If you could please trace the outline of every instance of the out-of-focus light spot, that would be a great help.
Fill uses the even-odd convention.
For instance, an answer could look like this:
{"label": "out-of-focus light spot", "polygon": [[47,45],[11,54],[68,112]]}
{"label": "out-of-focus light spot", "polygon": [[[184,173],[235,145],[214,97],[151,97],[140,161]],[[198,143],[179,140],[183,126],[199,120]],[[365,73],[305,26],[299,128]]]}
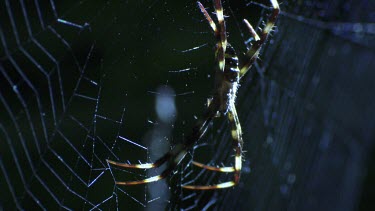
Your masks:
{"label": "out-of-focus light spot", "polygon": [[324,150],[323,151],[328,149],[332,140],[332,135],[330,131],[329,130],[325,130],[320,140],[319,146],[320,150]]}
{"label": "out-of-focus light spot", "polygon": [[163,87],[159,87],[157,92],[159,93],[156,98],[156,111],[159,119],[165,123],[168,123],[173,122],[176,117],[176,112],[175,97],[175,93],[173,89],[167,86],[161,86]]}
{"label": "out-of-focus light spot", "polygon": [[359,33],[363,31],[363,29],[362,24],[358,23],[357,23],[353,25],[353,31],[357,33]]}
{"label": "out-of-focus light spot", "polygon": [[286,195],[289,193],[289,187],[285,184],[284,184],[280,186],[280,190],[281,194]]}
{"label": "out-of-focus light spot", "polygon": [[289,174],[287,178],[288,184],[294,184],[296,180],[296,175],[294,174]]}
{"label": "out-of-focus light spot", "polygon": [[270,136],[267,136],[266,141],[267,144],[269,144],[273,143],[273,139],[272,136],[268,135]]}

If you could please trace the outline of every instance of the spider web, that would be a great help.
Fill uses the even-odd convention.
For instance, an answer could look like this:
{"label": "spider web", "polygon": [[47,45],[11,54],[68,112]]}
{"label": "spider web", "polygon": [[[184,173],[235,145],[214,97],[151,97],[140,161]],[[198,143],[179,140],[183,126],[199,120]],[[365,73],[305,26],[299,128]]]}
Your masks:
{"label": "spider web", "polygon": [[[373,170],[370,157],[373,147],[375,118],[373,110],[375,106],[374,94],[375,28],[375,4],[371,1],[280,1],[282,12],[272,37],[264,47],[260,59],[241,85],[236,104],[244,135],[244,159],[240,184],[232,189],[203,192],[180,190],[181,184],[190,183],[204,185],[231,180],[231,175],[208,172],[189,165],[190,158],[213,165],[232,165],[233,159],[228,125],[222,117],[215,120],[204,137],[168,179],[147,185],[131,186],[116,186],[114,182],[139,179],[161,173],[162,169],[148,171],[123,169],[107,165],[106,159],[133,163],[154,161],[176,143],[182,142],[203,110],[212,90],[215,40],[195,1],[150,0],[146,1],[19,1],[2,0],[0,7],[0,160],[0,209],[107,209],[151,210],[175,209],[192,210],[198,209],[275,210],[349,210],[370,207],[365,195],[373,189],[362,189],[373,182],[373,177],[365,175]],[[268,1],[223,1],[230,42],[238,52],[245,52],[249,35],[241,22],[245,18],[260,28],[270,10]],[[213,13],[212,1],[201,1]]]}

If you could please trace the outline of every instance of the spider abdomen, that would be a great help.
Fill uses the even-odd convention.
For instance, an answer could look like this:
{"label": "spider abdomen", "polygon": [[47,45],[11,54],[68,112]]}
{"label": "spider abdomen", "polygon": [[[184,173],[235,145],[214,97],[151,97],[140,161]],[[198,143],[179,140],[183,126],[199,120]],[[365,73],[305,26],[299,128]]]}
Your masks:
{"label": "spider abdomen", "polygon": [[234,104],[239,84],[239,77],[240,71],[238,67],[238,58],[235,51],[233,47],[228,43],[225,54],[225,63],[224,72],[217,73],[217,91],[216,95],[220,103],[219,112],[225,114],[227,113],[229,108],[231,104]]}
{"label": "spider abdomen", "polygon": [[225,54],[225,64],[224,71],[225,79],[230,82],[232,83],[240,81],[239,80],[239,75],[240,71],[238,67],[239,65],[238,58],[236,53],[233,47],[228,43]]}

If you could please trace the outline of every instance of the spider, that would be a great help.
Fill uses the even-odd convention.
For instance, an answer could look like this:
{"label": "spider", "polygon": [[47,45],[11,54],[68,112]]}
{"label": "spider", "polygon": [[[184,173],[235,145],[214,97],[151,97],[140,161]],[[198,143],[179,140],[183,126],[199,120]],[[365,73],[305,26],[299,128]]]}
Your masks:
{"label": "spider", "polygon": [[240,80],[248,71],[258,57],[261,47],[265,42],[274,25],[280,10],[277,0],[270,0],[272,7],[272,12],[269,16],[264,28],[261,32],[259,36],[248,21],[244,18],[244,22],[253,38],[253,44],[247,52],[247,59],[240,68],[238,58],[234,49],[227,41],[226,28],[221,0],[212,0],[215,8],[218,26],[212,19],[202,4],[198,0],[197,4],[211,27],[214,33],[217,43],[215,47],[215,80],[213,97],[202,117],[194,126],[191,133],[186,139],[184,143],[176,145],[173,149],[157,160],[153,163],[137,164],[131,164],[116,162],[111,160],[107,160],[108,163],[119,167],[128,168],[147,169],[156,168],[166,163],[170,165],[159,175],[136,181],[116,181],[116,185],[135,185],[153,182],[163,179],[172,173],[175,168],[199,139],[204,135],[211,121],[219,115],[226,115],[231,127],[231,136],[233,140],[233,147],[235,150],[235,161],[233,167],[217,167],[206,165],[192,160],[193,165],[207,170],[220,172],[233,173],[234,176],[232,181],[211,185],[200,186],[192,185],[183,185],[182,188],[196,190],[209,190],[227,188],[237,185],[239,183],[242,164],[242,150],[243,144],[241,127],[235,106],[236,93],[239,87]]}

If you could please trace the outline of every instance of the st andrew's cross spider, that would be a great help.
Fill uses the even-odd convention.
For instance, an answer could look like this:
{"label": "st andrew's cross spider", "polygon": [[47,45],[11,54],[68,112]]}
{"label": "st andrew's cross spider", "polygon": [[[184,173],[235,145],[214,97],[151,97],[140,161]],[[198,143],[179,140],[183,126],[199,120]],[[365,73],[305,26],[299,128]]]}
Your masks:
{"label": "st andrew's cross spider", "polygon": [[275,23],[280,11],[277,0],[270,0],[272,7],[272,12],[269,16],[264,28],[260,32],[259,36],[249,22],[244,18],[244,22],[253,38],[252,45],[246,53],[247,57],[246,61],[242,62],[242,66],[239,66],[238,58],[234,49],[227,41],[227,36],[226,27],[221,0],[213,0],[218,24],[214,22],[202,4],[198,1],[198,6],[208,22],[214,33],[217,43],[215,47],[215,77],[214,92],[212,100],[202,117],[194,126],[191,133],[187,138],[185,142],[177,145],[170,151],[153,163],[137,164],[131,164],[116,162],[108,159],[107,162],[115,166],[126,168],[149,169],[158,167],[167,162],[169,166],[159,175],[136,181],[117,181],[116,185],[135,185],[153,182],[163,179],[172,173],[175,168],[194,145],[204,134],[207,129],[209,124],[218,113],[227,117],[231,127],[231,134],[235,151],[235,158],[234,167],[217,167],[206,165],[192,160],[193,165],[212,171],[234,173],[234,176],[232,181],[211,185],[198,186],[194,185],[183,185],[182,188],[196,190],[208,190],[226,188],[234,186],[239,183],[242,164],[242,150],[243,144],[241,127],[235,106],[236,95],[239,85],[240,79],[246,74],[258,57],[261,47],[265,42]]}

